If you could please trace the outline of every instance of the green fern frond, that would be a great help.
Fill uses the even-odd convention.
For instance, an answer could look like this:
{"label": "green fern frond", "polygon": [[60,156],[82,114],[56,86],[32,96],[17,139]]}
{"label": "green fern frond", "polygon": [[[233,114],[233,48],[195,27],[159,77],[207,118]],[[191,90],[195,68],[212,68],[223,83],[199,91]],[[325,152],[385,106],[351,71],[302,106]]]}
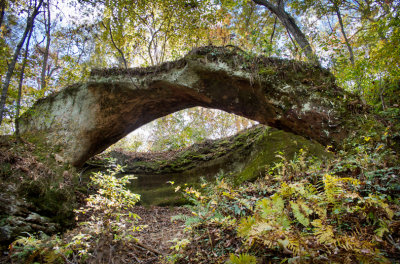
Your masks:
{"label": "green fern frond", "polygon": [[335,244],[336,240],[335,241],[334,231],[333,227],[329,225],[325,224],[324,225],[320,219],[319,219],[312,221],[312,225],[315,227],[313,232],[316,237],[318,238],[318,242],[322,244]]}
{"label": "green fern frond", "polygon": [[243,254],[238,255],[240,256],[233,255],[235,254],[230,254],[230,258],[229,259],[226,263],[231,264],[256,264],[257,262],[257,261],[256,257],[253,256],[245,253]]}
{"label": "green fern frond", "polygon": [[190,216],[183,214],[177,214],[179,215],[175,215],[171,217],[171,220],[172,222],[177,221],[186,221]]}
{"label": "green fern frond", "polygon": [[238,229],[238,233],[239,237],[241,237],[246,238],[249,234],[253,226],[256,222],[255,218],[252,216],[247,216],[249,217],[242,218],[239,224]]}
{"label": "green fern frond", "polygon": [[[292,201],[290,201],[290,203],[292,210],[294,216],[298,222],[302,224],[302,225],[306,227],[309,226],[310,222],[307,216],[302,213],[300,209],[300,205],[299,204]],[[312,212],[312,210],[308,208],[307,209]]]}

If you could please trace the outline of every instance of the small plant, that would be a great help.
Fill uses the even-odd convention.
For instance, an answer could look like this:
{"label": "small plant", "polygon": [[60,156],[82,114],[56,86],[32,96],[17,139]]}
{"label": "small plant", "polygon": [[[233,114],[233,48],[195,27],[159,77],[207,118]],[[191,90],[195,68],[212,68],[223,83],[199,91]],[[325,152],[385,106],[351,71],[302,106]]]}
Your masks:
{"label": "small plant", "polygon": [[[302,149],[291,161],[286,159],[279,153],[281,160],[267,170],[268,174],[252,183],[245,183],[238,187],[221,175],[212,183],[203,183],[199,189],[188,188],[184,190],[184,195],[190,198],[193,204],[191,208],[197,221],[187,221],[189,233],[192,237],[191,242],[181,254],[181,260],[205,263],[220,263],[229,259],[226,263],[256,263],[257,258],[266,263],[387,263],[391,252],[398,250],[396,229],[399,223],[398,179],[399,172],[398,165],[389,167],[386,165],[392,154],[381,147],[382,142],[373,141],[372,135],[361,139],[350,152],[341,152],[330,160],[321,161],[314,158],[306,159]],[[249,253],[238,255],[239,251]]]}
{"label": "small plant", "polygon": [[256,264],[257,262],[256,256],[255,258],[254,256],[247,254],[240,254],[239,256],[233,255],[235,254],[230,254],[230,257],[228,261],[227,260],[227,264]]}
{"label": "small plant", "polygon": [[16,263],[65,263],[65,255],[66,251],[58,246],[62,242],[58,235],[50,237],[43,233],[41,233],[37,236],[27,233],[28,237],[21,237],[16,240],[10,245],[10,249],[12,260]]}
{"label": "small plant", "polygon": [[144,227],[135,225],[135,221],[140,217],[136,214],[129,211],[141,197],[128,191],[125,187],[133,177],[129,175],[121,177],[117,176],[124,170],[120,165],[111,164],[106,173],[100,172],[95,173],[91,176],[92,184],[97,190],[98,193],[88,196],[86,206],[75,211],[77,214],[77,220],[83,219],[85,221],[78,222],[78,228],[65,233],[62,240],[57,236],[50,237],[43,235],[39,238],[31,235],[19,239],[12,243],[10,250],[13,259],[22,263],[84,263],[90,258],[99,262],[103,262],[102,258],[97,256],[97,249],[102,245],[122,245],[119,241],[128,242],[135,239],[134,232]]}
{"label": "small plant", "polygon": [[[119,165],[115,165],[113,169],[108,169],[107,173],[99,172],[95,173],[91,176],[92,184],[98,189],[96,194],[88,196],[86,207],[81,208],[75,211],[83,218],[88,218],[88,220],[79,224],[85,226],[93,233],[105,235],[107,236],[112,235],[114,240],[127,239],[132,239],[132,233],[141,228],[142,227],[137,227],[132,223],[140,217],[138,215],[128,211],[139,201],[140,196],[131,192],[125,188],[125,185],[129,183],[131,179],[135,179],[132,175],[128,175],[121,177],[116,176],[122,172],[124,168]],[[130,231],[126,227],[127,222],[128,223],[132,224]]]}

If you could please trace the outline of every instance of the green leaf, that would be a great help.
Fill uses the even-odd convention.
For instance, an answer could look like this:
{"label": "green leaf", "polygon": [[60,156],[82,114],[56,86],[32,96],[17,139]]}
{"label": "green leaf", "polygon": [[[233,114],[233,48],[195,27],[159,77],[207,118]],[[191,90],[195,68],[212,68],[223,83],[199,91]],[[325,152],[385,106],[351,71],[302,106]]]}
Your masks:
{"label": "green leaf", "polygon": [[290,201],[291,207],[294,215],[297,221],[302,224],[302,225],[306,227],[309,226],[310,222],[308,218],[300,211],[300,205],[292,201]]}

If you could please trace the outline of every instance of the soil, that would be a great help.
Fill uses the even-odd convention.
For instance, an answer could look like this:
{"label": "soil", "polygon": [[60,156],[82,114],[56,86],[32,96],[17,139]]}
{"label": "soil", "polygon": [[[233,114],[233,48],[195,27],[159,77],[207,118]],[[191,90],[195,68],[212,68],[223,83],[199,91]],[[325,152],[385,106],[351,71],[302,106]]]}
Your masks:
{"label": "soil", "polygon": [[171,217],[182,214],[187,214],[191,213],[188,209],[180,207],[162,207],[154,206],[150,207],[136,206],[131,212],[138,214],[142,218],[134,225],[138,226],[141,225],[145,226],[141,231],[137,231],[134,236],[138,240],[117,245],[113,245],[102,244],[97,250],[95,258],[90,260],[88,263],[117,263],[152,264],[165,264],[167,255],[174,252],[171,248],[174,244],[173,240],[183,238],[184,221],[172,221]]}
{"label": "soil", "polygon": [[186,208],[180,207],[164,207],[154,206],[150,207],[136,206],[133,211],[134,213],[138,214],[141,218],[137,224],[140,225],[147,225],[147,227],[135,234],[139,241],[138,246],[126,257],[130,256],[137,261],[133,263],[144,263],[148,264],[153,263],[163,263],[162,258],[173,251],[171,248],[174,244],[173,240],[176,238],[178,239],[183,237],[184,222],[180,220],[170,220],[173,216],[182,214],[189,215],[191,211]]}
{"label": "soil", "polygon": [[[131,211],[139,215],[141,219],[135,224],[145,226],[142,230],[135,233],[135,238],[139,239],[137,242],[127,243],[115,250],[110,249],[114,246],[103,244],[98,250],[98,255],[102,255],[101,260],[104,264],[105,259],[109,263],[124,263],[147,264],[160,264],[165,263],[165,257],[173,251],[171,248],[174,244],[173,240],[183,238],[184,222],[180,220],[171,220],[172,216],[185,214],[186,215],[190,214],[190,210],[182,207],[164,207],[154,206],[150,207],[136,206]],[[9,257],[9,253],[5,251],[0,256],[0,263],[12,263]],[[98,263],[98,258],[89,261],[89,263]],[[104,256],[104,254],[109,254],[109,256]]]}

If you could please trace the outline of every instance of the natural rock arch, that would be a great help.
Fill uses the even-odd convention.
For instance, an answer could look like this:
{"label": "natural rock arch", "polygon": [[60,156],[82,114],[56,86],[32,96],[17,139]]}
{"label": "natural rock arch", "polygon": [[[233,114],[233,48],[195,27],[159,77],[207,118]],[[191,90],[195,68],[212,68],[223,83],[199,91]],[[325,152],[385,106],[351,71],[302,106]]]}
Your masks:
{"label": "natural rock arch", "polygon": [[194,50],[181,59],[154,67],[131,69],[117,69],[93,70],[88,82],[70,86],[39,101],[21,117],[21,133],[28,135],[42,135],[50,145],[60,150],[65,160],[79,167],[90,157],[102,151],[137,128],[155,119],[182,109],[198,106],[220,109],[258,121],[264,124],[313,139],[323,144],[338,145],[348,132],[342,122],[347,119],[349,112],[346,107],[345,92],[336,86],[334,78],[328,70],[301,62],[261,57],[251,57],[238,50],[218,47],[202,47]]}

